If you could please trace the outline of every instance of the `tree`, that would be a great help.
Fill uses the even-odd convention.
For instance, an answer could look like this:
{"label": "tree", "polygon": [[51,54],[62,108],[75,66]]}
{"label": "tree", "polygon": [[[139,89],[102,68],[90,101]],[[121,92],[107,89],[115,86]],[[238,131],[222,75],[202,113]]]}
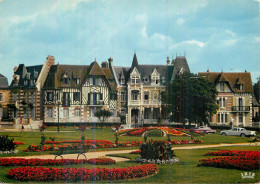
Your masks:
{"label": "tree", "polygon": [[192,122],[202,124],[204,123],[209,124],[208,118],[210,114],[214,114],[218,108],[218,106],[216,103],[217,91],[214,85],[206,79],[195,74],[189,73],[184,73],[180,75],[177,75],[175,79],[167,84],[167,93],[166,101],[168,109],[168,113],[170,113],[170,121],[182,122],[184,127],[186,122],[189,122],[189,126]]}
{"label": "tree", "polygon": [[254,84],[253,87],[255,97],[258,103],[259,101],[260,103],[260,78],[259,76],[257,83]]}
{"label": "tree", "polygon": [[100,123],[101,129],[102,131],[103,124],[108,118],[112,116],[112,112],[109,111],[104,109],[101,109],[99,110],[96,112],[95,111],[95,115],[99,120],[101,124]]}

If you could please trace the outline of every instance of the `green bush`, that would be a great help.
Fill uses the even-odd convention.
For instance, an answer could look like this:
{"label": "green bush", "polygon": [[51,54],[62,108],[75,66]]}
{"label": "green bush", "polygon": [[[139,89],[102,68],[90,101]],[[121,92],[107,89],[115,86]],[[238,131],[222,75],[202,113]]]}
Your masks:
{"label": "green bush", "polygon": [[11,151],[16,150],[14,149],[18,146],[12,141],[15,139],[11,138],[9,140],[8,135],[3,135],[1,136],[0,137],[0,150],[3,151]]}
{"label": "green bush", "polygon": [[147,133],[147,137],[163,137],[163,133],[162,130],[157,129],[153,129],[155,130],[152,130]]}
{"label": "green bush", "polygon": [[142,144],[140,149],[141,151],[141,158],[144,159],[153,159],[158,160],[156,159],[163,160],[167,160],[172,159],[175,155],[169,143],[164,141],[155,141],[151,140],[147,143]]}

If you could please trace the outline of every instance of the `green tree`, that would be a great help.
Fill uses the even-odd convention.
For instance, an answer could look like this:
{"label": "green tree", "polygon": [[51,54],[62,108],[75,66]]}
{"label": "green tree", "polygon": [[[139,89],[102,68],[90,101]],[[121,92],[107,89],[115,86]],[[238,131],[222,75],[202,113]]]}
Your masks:
{"label": "green tree", "polygon": [[99,119],[100,123],[101,131],[103,126],[103,125],[106,120],[110,117],[112,116],[112,112],[108,111],[110,110],[101,109],[99,110],[96,112],[95,111],[95,116]]}
{"label": "green tree", "polygon": [[257,101],[260,102],[259,99],[260,101],[260,76],[258,79],[258,82],[253,85],[254,94]]}
{"label": "green tree", "polygon": [[170,114],[170,121],[181,122],[184,126],[187,121],[190,125],[192,122],[202,124],[209,124],[208,118],[210,114],[214,114],[218,108],[218,106],[216,103],[217,91],[214,85],[206,79],[195,74],[189,73],[185,73],[176,76],[175,80],[169,82],[167,86],[167,92],[168,92],[166,100],[167,100],[168,113]]}

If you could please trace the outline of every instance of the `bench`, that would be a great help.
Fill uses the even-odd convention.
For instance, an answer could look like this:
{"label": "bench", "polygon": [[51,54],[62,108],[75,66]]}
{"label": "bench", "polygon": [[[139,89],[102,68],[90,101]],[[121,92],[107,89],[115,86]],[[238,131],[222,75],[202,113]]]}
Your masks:
{"label": "bench", "polygon": [[54,159],[55,161],[57,157],[61,157],[63,160],[63,156],[61,155],[68,154],[78,154],[77,156],[77,160],[78,160],[80,155],[83,155],[86,160],[87,158],[88,157],[84,154],[88,151],[88,148],[85,146],[79,146],[81,147],[76,147],[76,149],[74,150],[70,150],[72,149],[67,150],[63,147],[59,148],[60,149],[55,152],[51,153],[52,154],[56,157]]}
{"label": "bench", "polygon": [[249,142],[249,146],[253,143],[255,143],[257,145],[260,141],[260,139],[258,138],[254,138],[253,140],[249,141],[247,142]]}

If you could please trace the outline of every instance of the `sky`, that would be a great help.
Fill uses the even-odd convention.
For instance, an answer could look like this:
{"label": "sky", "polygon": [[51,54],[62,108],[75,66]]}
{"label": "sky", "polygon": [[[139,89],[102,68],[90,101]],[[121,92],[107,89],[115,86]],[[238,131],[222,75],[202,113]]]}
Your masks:
{"label": "sky", "polygon": [[88,65],[96,59],[99,63],[107,61],[109,57],[113,57],[115,66],[130,66],[132,62],[134,53],[136,52],[139,64],[166,64],[167,55],[171,59],[181,55],[186,57],[192,73],[205,72],[209,69],[210,72],[251,72],[252,79],[255,83],[260,74],[260,0],[129,0],[8,0],[0,0],[0,73],[6,76],[10,85],[14,67],[24,63],[26,66],[44,64],[48,55],[54,56],[56,64]]}

